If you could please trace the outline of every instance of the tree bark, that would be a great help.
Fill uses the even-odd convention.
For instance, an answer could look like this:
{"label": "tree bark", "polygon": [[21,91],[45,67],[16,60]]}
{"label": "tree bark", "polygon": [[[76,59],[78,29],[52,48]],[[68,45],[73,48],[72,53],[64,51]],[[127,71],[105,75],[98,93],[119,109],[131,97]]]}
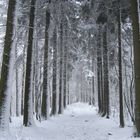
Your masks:
{"label": "tree bark", "polygon": [[49,46],[48,45],[49,33],[48,28],[49,30],[50,20],[50,14],[48,10],[46,12],[46,22],[45,37],[45,41],[44,56],[44,65],[43,80],[43,90],[42,101],[42,105],[41,109],[42,115],[43,118],[47,119],[48,115],[47,112],[48,114],[47,107],[47,103],[48,103],[47,101],[49,100],[48,93],[48,50]]}
{"label": "tree bark", "polygon": [[2,65],[1,73],[0,86],[0,129],[4,131],[6,131],[8,128],[9,120],[10,104],[9,97],[10,99],[10,94],[8,93],[9,83],[10,85],[9,81],[11,77],[10,76],[10,65],[12,54],[10,53],[12,53],[13,33],[14,24],[14,20],[16,5],[16,0],[9,0],[8,8],[7,19],[6,28],[6,32],[4,44],[3,58]]}
{"label": "tree bark", "polygon": [[[19,80],[18,77],[18,67],[16,66],[15,74],[16,78],[16,116],[19,116],[19,93],[18,80]],[[18,55],[17,44],[15,46],[15,62],[17,59]]]}
{"label": "tree bark", "polygon": [[104,111],[107,118],[109,118],[109,82],[108,67],[108,54],[107,39],[107,25],[104,25],[103,38],[103,58],[104,62],[103,60],[104,74],[104,95],[105,93],[104,98],[105,101],[103,102],[105,102],[104,107]]}
{"label": "tree bark", "polygon": [[67,57],[68,47],[67,43],[68,29],[68,23],[66,22],[68,22],[66,18],[64,21],[64,40],[65,44],[64,49],[64,73],[63,78],[64,82],[63,93],[64,98],[63,102],[64,108],[66,108],[67,102]]}
{"label": "tree bark", "polygon": [[57,112],[57,33],[56,26],[53,33],[53,73],[52,88],[52,108],[51,115],[55,115]]}
{"label": "tree bark", "polygon": [[63,87],[62,89],[63,85],[62,87],[63,82],[62,78],[63,80],[63,20],[61,20],[60,27],[60,67],[59,82],[59,106],[58,113],[61,114],[62,114],[63,110],[63,89],[62,91]]}
{"label": "tree bark", "polygon": [[32,125],[33,122],[32,117],[33,113],[31,109],[31,103],[32,105],[31,100],[32,99],[31,86],[32,82],[31,81],[32,77],[31,79],[32,71],[32,59],[33,43],[33,37],[34,27],[35,11],[35,4],[36,0],[31,0],[30,16],[29,19],[30,17],[29,24],[29,28],[28,41],[27,54],[26,69],[25,84],[25,89],[24,104],[24,116],[23,123],[25,126],[29,126]]}
{"label": "tree bark", "polygon": [[140,36],[139,29],[140,31],[139,23],[138,8],[138,4],[137,0],[131,0],[131,13],[132,23],[133,35],[133,39],[134,55],[134,63],[135,79],[135,122],[134,124],[136,129],[135,136],[140,137],[140,53],[139,55],[140,51]]}
{"label": "tree bark", "polygon": [[101,27],[99,24],[99,26],[98,29],[99,27],[98,32],[98,40],[97,45],[98,43],[97,47],[98,45],[97,52],[97,75],[98,89],[98,103],[99,111],[97,112],[101,113],[101,106],[102,108],[101,101],[101,64],[102,66],[101,61]]}
{"label": "tree bark", "polygon": [[118,54],[119,68],[119,95],[120,109],[119,107],[120,112],[119,116],[120,120],[120,127],[123,128],[124,126],[124,119],[123,104],[123,89],[122,85],[123,87],[122,82],[122,51],[121,36],[121,13],[120,4],[120,0],[118,0]]}

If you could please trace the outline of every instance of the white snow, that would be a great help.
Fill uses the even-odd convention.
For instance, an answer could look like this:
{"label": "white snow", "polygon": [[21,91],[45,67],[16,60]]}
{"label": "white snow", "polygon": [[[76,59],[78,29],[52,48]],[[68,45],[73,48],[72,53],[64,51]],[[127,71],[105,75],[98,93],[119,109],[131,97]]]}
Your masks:
{"label": "white snow", "polygon": [[75,103],[69,106],[68,106],[63,115],[52,117],[49,120],[41,122],[42,123],[36,122],[36,126],[32,127],[26,128],[22,126],[22,117],[16,118],[12,118],[12,122],[10,125],[11,136],[10,136],[6,138],[5,139],[0,137],[0,140],[140,140],[140,138],[132,138],[133,132],[133,127],[118,128],[118,124],[117,124],[112,120],[111,119],[101,118],[97,113],[97,112],[96,108],[83,103]]}

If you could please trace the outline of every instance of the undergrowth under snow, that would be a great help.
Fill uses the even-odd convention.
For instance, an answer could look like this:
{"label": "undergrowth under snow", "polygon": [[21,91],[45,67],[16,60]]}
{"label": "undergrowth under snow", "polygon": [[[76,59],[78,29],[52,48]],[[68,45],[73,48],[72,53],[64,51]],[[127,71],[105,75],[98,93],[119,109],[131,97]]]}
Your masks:
{"label": "undergrowth under snow", "polygon": [[22,126],[22,119],[21,117],[17,118],[12,118],[12,122],[10,125],[10,129],[11,135],[4,138],[0,137],[0,140],[140,140],[140,138],[134,138],[132,137],[133,131],[133,127],[118,128],[118,124],[117,124],[112,120],[110,119],[102,118],[98,115],[95,107],[90,106],[87,104],[80,103],[76,103],[67,107],[67,109],[65,110],[63,115],[52,117],[49,120],[41,122],[42,123],[36,122],[36,126],[26,128]]}

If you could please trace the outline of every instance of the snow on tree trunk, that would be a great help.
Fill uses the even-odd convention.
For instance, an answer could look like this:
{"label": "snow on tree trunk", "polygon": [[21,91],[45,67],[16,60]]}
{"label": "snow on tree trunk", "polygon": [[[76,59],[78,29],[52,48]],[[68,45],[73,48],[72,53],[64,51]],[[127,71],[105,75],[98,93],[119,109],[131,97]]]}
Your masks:
{"label": "snow on tree trunk", "polygon": [[32,80],[31,82],[32,78],[32,55],[33,49],[32,51],[33,47],[33,36],[34,26],[35,10],[35,2],[37,1],[33,0],[31,2],[30,14],[29,27],[30,27],[29,30],[28,38],[27,55],[26,69],[25,84],[25,89],[24,106],[24,118],[23,123],[25,126],[29,126],[33,125],[33,119],[32,102]]}
{"label": "snow on tree trunk", "polygon": [[63,92],[62,88],[63,90],[62,86],[63,82],[62,83],[63,79],[62,81],[63,77],[63,70],[62,72],[63,68],[63,23],[61,22],[63,22],[61,19],[60,26],[60,67],[59,82],[59,106],[58,113],[61,114],[62,114],[63,110]]}
{"label": "snow on tree trunk", "polygon": [[53,33],[53,72],[52,87],[52,108],[51,115],[55,115],[57,112],[57,31],[55,26]]}
{"label": "snow on tree trunk", "polygon": [[44,66],[43,81],[43,88],[42,103],[42,108],[41,106],[42,112],[42,117],[46,119],[48,118],[49,114],[49,104],[48,99],[49,101],[48,88],[48,50],[49,48],[48,43],[49,37],[49,33],[48,29],[49,31],[50,19],[50,14],[48,10],[46,12],[46,23],[45,36],[45,40],[44,55],[44,64],[43,68]]}
{"label": "snow on tree trunk", "polygon": [[103,58],[104,62],[103,60],[104,70],[104,91],[105,97],[104,98],[105,102],[104,107],[105,110],[104,111],[107,118],[109,118],[109,82],[108,67],[108,48],[107,44],[108,46],[107,41],[107,25],[104,25],[103,38]]}
{"label": "snow on tree trunk", "polygon": [[99,113],[101,113],[101,108],[102,110],[101,105],[102,107],[101,102],[101,64],[102,66],[101,61],[101,27],[100,25],[99,25],[98,29],[99,27],[98,32],[98,43],[97,47],[98,45],[97,52],[97,73],[98,81],[97,79],[98,83],[98,101]]}
{"label": "snow on tree trunk", "polygon": [[118,59],[119,63],[118,61],[119,65],[119,96],[120,110],[120,115],[119,113],[120,117],[120,127],[122,127],[123,129],[124,125],[124,114],[123,110],[124,112],[123,105],[123,94],[122,79],[122,50],[121,35],[121,11],[120,7],[121,9],[120,4],[120,0],[118,0]]}
{"label": "snow on tree trunk", "polygon": [[66,108],[67,102],[67,61],[68,47],[67,42],[68,44],[67,40],[68,36],[68,23],[66,22],[68,22],[66,18],[64,21],[64,62],[63,66],[64,64],[63,78],[64,82],[63,80],[64,84],[63,89],[63,95],[64,97],[63,102],[64,108]]}
{"label": "snow on tree trunk", "polygon": [[11,93],[11,89],[13,70],[14,63],[13,60],[14,46],[12,46],[13,40],[13,36],[14,20],[16,4],[16,0],[10,0],[8,6],[7,21],[6,28],[6,32],[4,45],[3,58],[1,74],[0,85],[0,132],[1,130],[0,134],[6,134],[8,131],[9,125],[10,105]]}

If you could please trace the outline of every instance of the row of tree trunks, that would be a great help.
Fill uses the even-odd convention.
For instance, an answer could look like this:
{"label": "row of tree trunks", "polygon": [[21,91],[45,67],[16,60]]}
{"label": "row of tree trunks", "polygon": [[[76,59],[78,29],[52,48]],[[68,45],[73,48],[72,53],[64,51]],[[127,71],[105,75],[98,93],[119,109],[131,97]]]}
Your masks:
{"label": "row of tree trunks", "polygon": [[[38,51],[38,46],[34,47],[33,43],[35,12],[36,0],[31,0],[31,3],[29,19],[29,24],[28,43],[27,50],[26,67],[26,73],[23,72],[23,88],[21,106],[21,112],[24,116],[23,124],[26,126],[29,126],[33,124],[33,112],[38,114],[39,116],[39,105],[40,103],[41,114],[43,119],[47,119],[49,115],[49,111],[50,107],[49,102],[51,99],[51,115],[60,114],[63,112],[63,108],[65,108],[69,102],[68,77],[68,56],[69,50],[68,45],[68,22],[66,17],[64,17],[63,10],[61,10],[61,14],[62,18],[59,24],[60,33],[56,24],[53,29],[52,46],[53,53],[52,78],[52,97],[48,91],[48,67],[49,39],[49,27],[51,18],[51,14],[47,8],[46,15],[46,20],[45,39],[43,73],[43,93],[41,93],[42,89],[41,83],[37,83],[38,76],[35,75],[39,72],[39,79],[41,82],[41,72],[42,66],[40,63],[40,69],[36,70],[37,66],[39,66],[37,58],[34,62],[35,56],[40,56],[34,51]],[[10,98],[9,85],[12,78],[12,57],[13,49],[15,52],[15,58],[17,59],[18,52],[16,46],[12,46],[13,39],[14,19],[16,3],[16,0],[10,0],[9,2],[7,18],[6,32],[4,46],[3,60],[1,72],[0,87],[0,127],[4,132],[8,127],[8,121],[10,115],[6,115],[10,112],[10,104],[9,100]],[[106,17],[104,17],[104,22],[102,18],[99,24],[98,34],[97,53],[97,62],[98,70],[97,68],[98,86],[98,100],[99,112],[102,116],[106,116],[108,119],[110,114],[109,101],[109,83],[108,60],[108,55],[107,24]],[[136,131],[135,135],[140,137],[140,102],[139,104],[140,96],[139,94],[140,90],[139,86],[140,80],[140,67],[139,63],[140,59],[139,55],[140,49],[139,21],[138,14],[138,7],[137,0],[131,0],[131,9],[133,33],[134,52],[135,78],[135,97],[136,101],[135,106],[135,117],[134,124],[135,122]],[[119,109],[120,113],[120,127],[124,127],[123,93],[122,70],[122,58],[121,17],[121,11],[120,0],[118,0],[117,20],[118,26],[118,48],[119,86],[119,101],[120,105]],[[16,115],[19,116],[19,103],[18,99],[19,95],[18,82],[18,69],[16,69]],[[79,86],[81,86],[81,93],[79,98],[83,101],[88,101],[92,95],[88,98],[82,93],[83,87],[83,83]],[[38,106],[34,111],[32,110],[32,106]],[[58,50],[58,39],[60,39],[59,51]],[[57,58],[59,52],[60,57],[60,59]],[[81,77],[81,82],[83,82],[83,77]],[[94,78],[92,80],[93,84],[94,84]],[[59,85],[56,84],[59,80]],[[58,31],[60,35],[58,38]],[[61,73],[56,73],[59,71]],[[58,67],[58,63],[60,64]],[[89,43],[90,46],[90,40]],[[85,90],[88,91],[88,89]]]}
{"label": "row of tree trunks", "polygon": [[[58,52],[57,49],[58,45],[58,41],[57,32],[58,34],[57,26],[55,26],[53,33],[52,42],[53,48],[53,63],[52,68],[53,66],[52,73],[52,97],[48,91],[49,82],[48,75],[48,69],[49,41],[49,29],[51,13],[50,12],[48,8],[46,12],[45,43],[44,51],[43,78],[43,93],[41,94],[42,89],[38,90],[37,88],[42,87],[39,83],[38,85],[36,79],[38,79],[35,73],[37,72],[36,69],[37,60],[33,62],[32,60],[33,50],[33,41],[32,43],[31,40],[31,35],[33,40],[34,22],[35,18],[33,14],[35,14],[35,10],[34,6],[32,6],[30,12],[30,20],[29,24],[31,28],[29,29],[29,33],[27,53],[26,72],[25,90],[24,107],[24,126],[28,126],[32,125],[32,111],[28,112],[30,110],[31,110],[32,106],[36,106],[35,108],[35,112],[38,119],[40,120],[41,118],[46,119],[49,117],[50,113],[49,111],[51,106],[51,115],[54,115],[58,113],[62,113],[63,112],[63,108],[66,107],[67,103],[67,46],[63,47],[64,39],[65,41],[65,46],[67,43],[67,19],[64,24],[64,20],[63,19],[61,24],[60,22],[60,45],[62,45],[60,51],[59,50],[60,55],[62,55],[60,58],[60,65],[59,90],[59,95],[57,95],[57,91],[58,87],[57,88],[58,74],[57,75],[58,64],[57,56]],[[29,104],[27,106],[27,103],[32,103],[31,99],[35,100],[33,105]],[[39,111],[39,110],[40,102],[41,101],[41,117]],[[35,84],[31,85],[33,79],[35,83],[37,83]],[[32,87],[32,89],[29,93],[29,87]],[[40,100],[40,96],[42,96],[42,100],[41,100]],[[63,29],[63,25],[64,25],[66,24],[66,25]],[[37,51],[36,47],[34,52]],[[35,5],[35,3],[34,3],[30,5]],[[59,101],[59,106],[58,103],[58,99]],[[34,64],[34,68],[32,68],[33,66]],[[39,80],[41,80],[41,77],[40,78]],[[28,85],[27,83],[28,80]],[[41,76],[41,72],[40,75]]]}
{"label": "row of tree trunks", "polygon": [[[109,104],[109,82],[108,63],[108,42],[107,37],[108,23],[108,19],[105,8],[103,6],[103,10],[99,15],[97,22],[99,24],[99,28],[98,32],[99,36],[98,38],[97,53],[97,62],[98,70],[97,68],[98,78],[98,99],[99,113],[104,117],[105,115],[108,119],[109,117],[109,111],[110,113]],[[120,0],[118,0],[117,8],[117,12],[118,38],[118,68],[119,78],[118,76],[119,84],[119,101],[120,105],[119,109],[120,113],[120,127],[124,127],[123,101],[123,97],[122,78],[122,48],[121,39],[122,41],[121,34],[121,11]],[[102,6],[106,4],[104,3],[102,3]],[[102,36],[101,33],[101,32],[103,32]],[[103,43],[103,48],[102,45],[102,41]],[[106,13],[101,13],[104,12]],[[102,29],[101,27],[102,25]]]}

